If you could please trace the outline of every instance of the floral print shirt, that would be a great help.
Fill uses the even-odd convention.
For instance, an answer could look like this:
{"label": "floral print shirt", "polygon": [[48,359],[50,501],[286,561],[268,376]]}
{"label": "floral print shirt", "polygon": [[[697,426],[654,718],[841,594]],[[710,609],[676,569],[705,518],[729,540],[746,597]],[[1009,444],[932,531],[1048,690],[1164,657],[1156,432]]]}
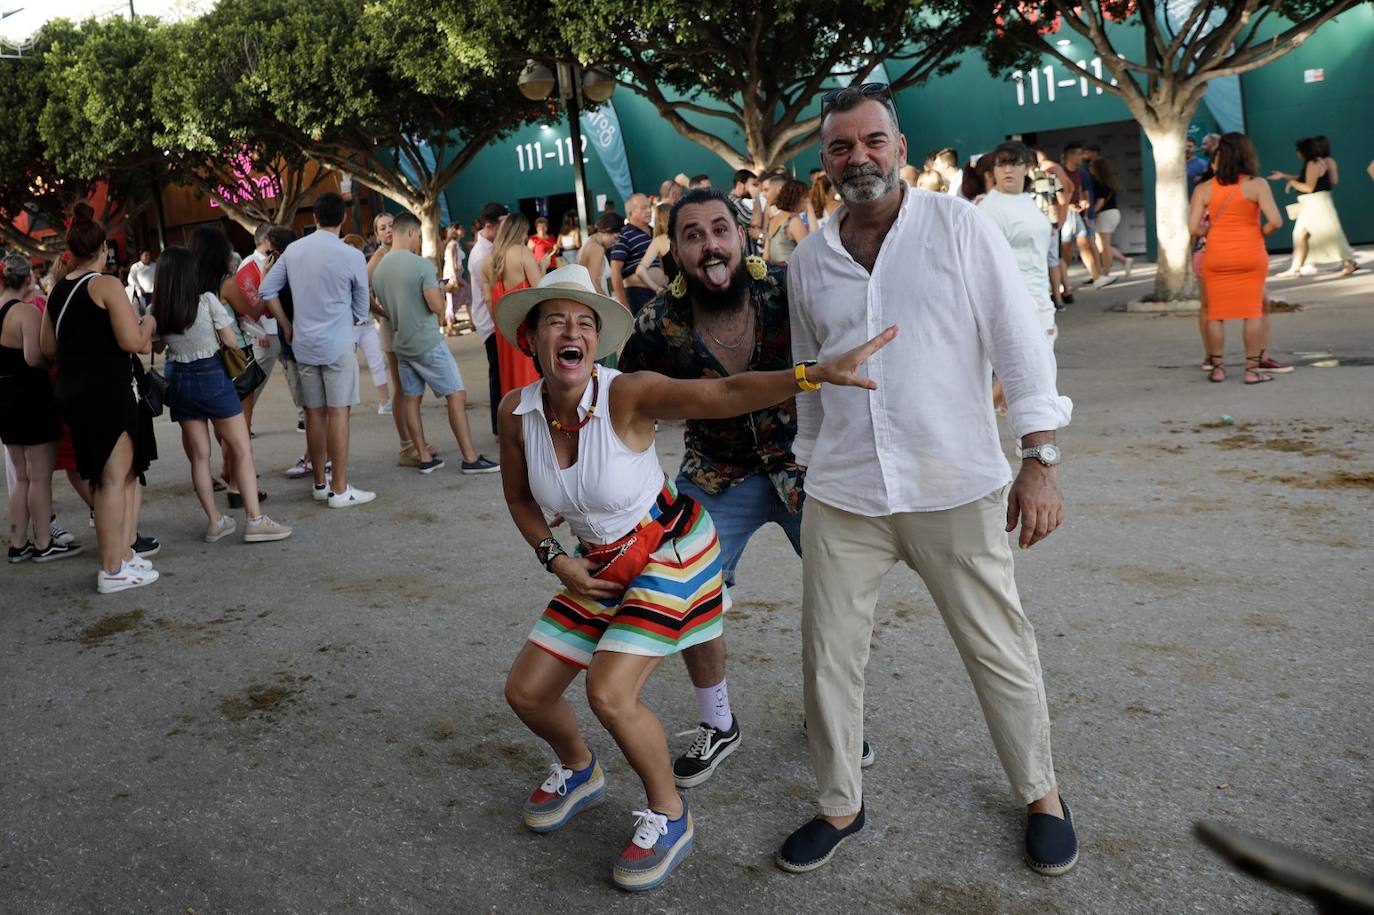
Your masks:
{"label": "floral print shirt", "polygon": [[[702,490],[715,496],[756,473],[766,473],[782,503],[793,513],[801,511],[804,470],[797,465],[791,448],[797,431],[795,398],[784,403],[727,420],[687,420],[684,441],[686,450],[680,472]],[[678,379],[720,378],[729,375],[694,327],[690,302],[666,293],[639,312],[634,331],[618,359],[621,371],[651,370]],[[785,370],[793,367],[785,269],[771,267],[765,279],[751,282],[751,305],[756,311],[754,343],[749,366],[751,370]]]}

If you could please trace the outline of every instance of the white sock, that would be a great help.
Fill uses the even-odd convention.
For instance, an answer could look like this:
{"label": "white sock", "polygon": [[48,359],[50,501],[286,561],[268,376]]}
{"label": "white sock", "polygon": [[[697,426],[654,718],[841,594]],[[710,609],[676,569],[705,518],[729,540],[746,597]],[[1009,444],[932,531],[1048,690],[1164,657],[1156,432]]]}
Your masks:
{"label": "white sock", "polygon": [[723,678],[718,685],[705,688],[694,688],[698,703],[701,722],[721,731],[729,730],[733,722],[728,693],[727,681]]}

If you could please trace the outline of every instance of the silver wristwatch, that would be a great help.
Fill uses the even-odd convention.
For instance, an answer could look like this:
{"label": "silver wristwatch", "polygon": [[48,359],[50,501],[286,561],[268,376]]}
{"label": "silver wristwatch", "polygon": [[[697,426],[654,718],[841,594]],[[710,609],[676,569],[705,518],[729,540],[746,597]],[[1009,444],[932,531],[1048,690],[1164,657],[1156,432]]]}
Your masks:
{"label": "silver wristwatch", "polygon": [[1059,464],[1062,458],[1061,451],[1055,443],[1044,443],[1019,450],[1022,459],[1033,458],[1046,466],[1054,466]]}

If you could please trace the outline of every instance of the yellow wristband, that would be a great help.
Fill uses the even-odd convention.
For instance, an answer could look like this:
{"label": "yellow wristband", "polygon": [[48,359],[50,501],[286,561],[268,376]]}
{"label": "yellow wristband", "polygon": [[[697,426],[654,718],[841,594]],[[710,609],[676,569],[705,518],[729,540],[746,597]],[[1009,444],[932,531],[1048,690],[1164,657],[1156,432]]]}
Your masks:
{"label": "yellow wristband", "polygon": [[794,367],[794,376],[799,389],[804,392],[819,390],[823,385],[808,380],[806,376],[806,370],[809,365],[814,365],[814,362],[799,362]]}

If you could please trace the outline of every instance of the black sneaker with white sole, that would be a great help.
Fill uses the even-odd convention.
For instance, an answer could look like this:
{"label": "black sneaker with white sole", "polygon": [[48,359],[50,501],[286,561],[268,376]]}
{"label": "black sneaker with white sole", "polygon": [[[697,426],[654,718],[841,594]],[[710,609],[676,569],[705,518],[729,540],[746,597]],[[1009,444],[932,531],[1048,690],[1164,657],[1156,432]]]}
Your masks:
{"label": "black sneaker with white sole", "polygon": [[132,547],[133,552],[140,557],[147,559],[157,555],[160,551],[160,543],[157,538],[140,534],[136,534],[136,539]]}
{"label": "black sneaker with white sole", "polygon": [[673,770],[676,785],[680,788],[690,788],[701,784],[708,780],[722,761],[740,745],[741,734],[737,716],[733,716],[730,729],[722,731],[701,722],[695,731],[692,742],[685,753],[674,761]]}
{"label": "black sneaker with white sole", "polygon": [[78,544],[60,544],[54,539],[46,549],[38,550],[35,546],[35,553],[33,557],[33,561],[41,563],[58,560],[82,553],[83,547]]}

